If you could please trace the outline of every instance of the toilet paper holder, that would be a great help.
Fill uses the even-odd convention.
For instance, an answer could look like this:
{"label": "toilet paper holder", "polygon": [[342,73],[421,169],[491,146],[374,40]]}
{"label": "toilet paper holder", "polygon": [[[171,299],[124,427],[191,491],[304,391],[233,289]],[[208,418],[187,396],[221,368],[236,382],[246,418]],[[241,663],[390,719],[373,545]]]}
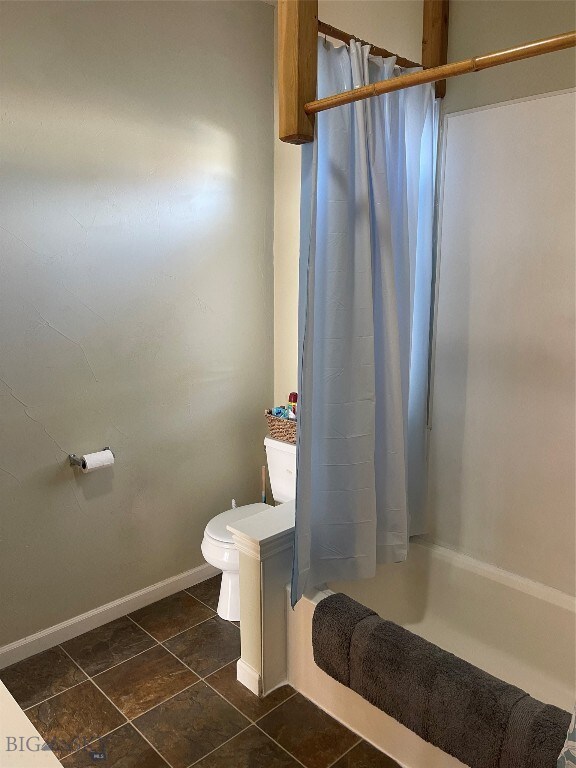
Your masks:
{"label": "toilet paper holder", "polygon": [[[74,467],[78,467],[83,468],[83,456],[78,456],[73,453],[68,455],[70,466]],[[115,455],[111,450],[109,446],[107,446],[100,450],[104,451],[109,450],[115,457]]]}

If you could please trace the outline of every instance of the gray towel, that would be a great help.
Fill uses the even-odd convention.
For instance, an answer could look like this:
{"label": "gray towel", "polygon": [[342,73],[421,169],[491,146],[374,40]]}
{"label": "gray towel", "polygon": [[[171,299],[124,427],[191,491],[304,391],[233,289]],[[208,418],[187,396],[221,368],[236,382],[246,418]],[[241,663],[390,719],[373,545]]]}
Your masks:
{"label": "gray towel", "polygon": [[431,743],[473,768],[498,768],[500,753],[511,711],[517,702],[527,696],[525,692],[498,679],[390,621],[368,619],[359,623],[352,639],[350,659],[350,687],[373,704]]}
{"label": "gray towel", "polygon": [[344,685],[349,686],[349,669],[350,644],[354,630],[359,621],[375,613],[342,593],[337,593],[326,598],[319,602],[315,609],[312,625],[312,639],[315,663],[329,675]]}
{"label": "gray towel", "polygon": [[562,750],[571,718],[569,713],[554,706],[545,704],[528,696],[518,703],[512,712],[505,737],[501,755],[500,768],[556,768],[558,756]]}
{"label": "gray towel", "polygon": [[570,714],[530,698],[526,692],[491,675],[401,627],[378,617],[375,613],[342,594],[335,594],[321,601],[316,608],[313,621],[313,645],[315,662],[326,672],[431,743],[473,768],[555,768],[570,721]]}

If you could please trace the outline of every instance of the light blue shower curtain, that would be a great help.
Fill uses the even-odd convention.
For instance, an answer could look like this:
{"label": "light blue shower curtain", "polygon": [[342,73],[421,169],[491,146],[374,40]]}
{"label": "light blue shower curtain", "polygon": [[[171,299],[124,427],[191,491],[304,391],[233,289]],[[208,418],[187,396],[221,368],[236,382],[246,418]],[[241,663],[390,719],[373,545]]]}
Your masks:
{"label": "light blue shower curtain", "polygon": [[[432,264],[432,240],[437,124],[433,85],[423,85],[317,114],[315,143],[303,147],[302,170],[299,324],[299,423],[295,550],[291,600],[295,603],[306,589],[333,580],[373,577],[378,562],[396,562],[406,559],[409,535],[423,532],[426,483],[426,422]],[[320,39],[318,47],[318,93],[321,97],[405,73],[390,59],[370,57],[368,48],[356,43],[336,48]]]}

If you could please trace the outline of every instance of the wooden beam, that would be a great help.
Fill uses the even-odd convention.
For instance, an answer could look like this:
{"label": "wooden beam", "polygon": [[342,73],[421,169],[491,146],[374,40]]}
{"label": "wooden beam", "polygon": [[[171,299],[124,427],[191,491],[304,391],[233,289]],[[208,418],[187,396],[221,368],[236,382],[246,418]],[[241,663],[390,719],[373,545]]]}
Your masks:
{"label": "wooden beam", "polygon": [[473,72],[569,48],[576,47],[576,31],[570,32],[531,42],[511,48],[421,71],[392,78],[314,101],[305,104],[305,111],[310,115],[326,110],[376,96]]}
{"label": "wooden beam", "polygon": [[314,141],[314,116],[306,114],[303,105],[316,98],[317,80],[317,48],[318,0],[278,0],[278,89],[279,111],[279,139],[295,145]]}
{"label": "wooden beam", "polygon": [[[422,63],[425,68],[435,68],[447,64],[448,34],[449,10],[449,0],[424,0],[423,5]],[[446,80],[436,81],[436,98],[444,98],[446,91]]]}

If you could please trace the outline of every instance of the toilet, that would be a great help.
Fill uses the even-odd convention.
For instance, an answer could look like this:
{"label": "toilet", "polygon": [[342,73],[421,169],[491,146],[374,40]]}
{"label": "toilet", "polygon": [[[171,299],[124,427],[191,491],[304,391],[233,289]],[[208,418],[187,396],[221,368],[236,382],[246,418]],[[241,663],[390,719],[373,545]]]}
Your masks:
{"label": "toilet", "polygon": [[[264,503],[255,503],[237,507],[218,514],[206,526],[201,547],[203,556],[208,563],[222,571],[222,578],[217,613],[221,618],[231,621],[238,621],[240,617],[239,554],[227,526],[273,507]],[[268,470],[273,497],[276,504],[294,501],[296,492],[296,446],[267,437],[264,441],[267,457]]]}

